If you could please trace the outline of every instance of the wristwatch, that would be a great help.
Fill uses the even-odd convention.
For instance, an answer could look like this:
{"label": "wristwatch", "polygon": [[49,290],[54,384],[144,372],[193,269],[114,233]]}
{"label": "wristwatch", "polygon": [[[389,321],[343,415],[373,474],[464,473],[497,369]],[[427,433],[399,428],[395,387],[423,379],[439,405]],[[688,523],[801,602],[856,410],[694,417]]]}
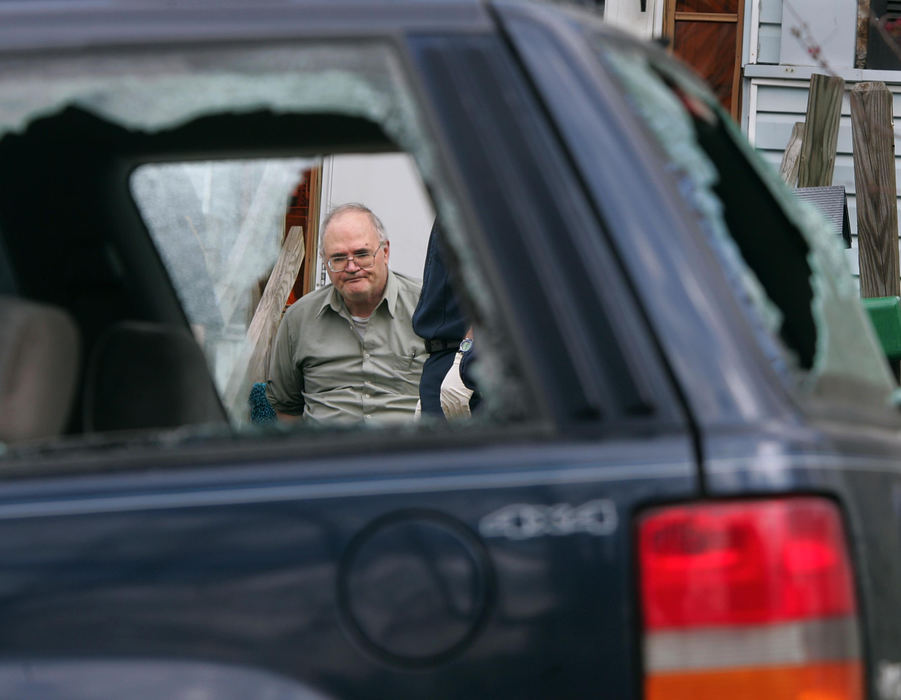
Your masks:
{"label": "wristwatch", "polygon": [[459,351],[464,353],[470,351],[473,345],[473,338],[464,338],[461,342],[459,346]]}

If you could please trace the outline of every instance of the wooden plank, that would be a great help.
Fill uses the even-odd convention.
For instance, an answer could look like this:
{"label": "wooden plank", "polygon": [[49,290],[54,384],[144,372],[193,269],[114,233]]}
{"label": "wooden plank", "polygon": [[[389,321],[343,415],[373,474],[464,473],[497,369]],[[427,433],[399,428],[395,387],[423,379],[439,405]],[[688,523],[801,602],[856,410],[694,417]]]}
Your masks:
{"label": "wooden plank", "polygon": [[826,186],[831,185],[834,167],[842,98],[844,90],[844,80],[837,76],[815,74],[811,76],[805,125],[805,136],[801,150],[798,183],[798,187]]}
{"label": "wooden plank", "polygon": [[741,69],[742,63],[742,47],[744,28],[744,0],[739,0],[738,4],[738,8],[735,44],[735,58],[733,68],[733,86],[731,108],[731,113],[734,119],[739,123],[741,122],[741,103],[742,91],[741,87],[742,83],[741,77],[742,73]]}
{"label": "wooden plank", "polygon": [[883,82],[864,82],[856,84],[851,92],[851,103],[854,161],[861,296],[866,297],[899,296],[899,270],[898,223],[891,95]]}
{"label": "wooden plank", "polygon": [[309,189],[309,204],[307,220],[306,248],[303,283],[303,294],[308,293],[314,289],[318,272],[316,268],[317,252],[319,237],[319,223],[321,208],[321,195],[322,167],[321,163],[311,169]]}
{"label": "wooden plank", "polygon": [[716,13],[675,12],[675,21],[721,22],[727,22],[734,23],[738,22],[739,14]]}
{"label": "wooden plank", "polygon": [[[675,16],[676,0],[664,0],[663,17],[662,30],[663,28],[663,35],[671,41],[673,39],[675,32]],[[669,48],[673,48],[671,44]]]}
{"label": "wooden plank", "polygon": [[232,415],[243,415],[250,389],[254,382],[265,381],[268,368],[269,350],[276,333],[283,310],[305,255],[304,237],[301,226],[293,226],[289,231],[248,329],[244,345],[226,386],[225,401]]}
{"label": "wooden plank", "polygon": [[675,11],[696,14],[707,13],[707,12],[720,14],[725,13],[730,13],[735,14],[739,12],[738,8],[739,0],[677,0]]}
{"label": "wooden plank", "polygon": [[796,122],[793,126],[791,135],[783,155],[783,157],[780,168],[780,175],[785,183],[792,187],[796,186],[798,180],[799,162],[805,127],[804,122]]}

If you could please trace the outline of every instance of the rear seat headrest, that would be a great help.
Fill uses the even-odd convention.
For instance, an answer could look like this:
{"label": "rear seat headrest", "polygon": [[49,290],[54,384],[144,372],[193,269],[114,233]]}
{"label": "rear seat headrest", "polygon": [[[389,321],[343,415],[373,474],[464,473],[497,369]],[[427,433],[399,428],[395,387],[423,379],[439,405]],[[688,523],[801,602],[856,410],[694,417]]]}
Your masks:
{"label": "rear seat headrest", "polygon": [[152,323],[128,321],[116,324],[106,331],[93,348],[86,372],[84,388],[84,429],[89,432],[159,428],[171,428],[185,425],[226,422],[224,410],[210,376],[203,352],[189,332],[181,328]]}
{"label": "rear seat headrest", "polygon": [[80,336],[74,320],[62,309],[0,294],[0,411],[0,441],[11,443],[60,435],[66,426],[77,384],[80,362]]}

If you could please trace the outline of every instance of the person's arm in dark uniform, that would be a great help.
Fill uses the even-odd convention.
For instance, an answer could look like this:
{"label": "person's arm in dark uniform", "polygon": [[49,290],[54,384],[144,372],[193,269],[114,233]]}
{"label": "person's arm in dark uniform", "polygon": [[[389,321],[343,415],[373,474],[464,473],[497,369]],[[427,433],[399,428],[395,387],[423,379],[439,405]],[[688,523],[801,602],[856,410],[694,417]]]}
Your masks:
{"label": "person's arm in dark uniform", "polygon": [[468,325],[452,286],[449,271],[445,263],[441,230],[436,221],[430,235],[424,268],[422,292],[412,320],[414,331],[425,340],[428,357],[425,363],[420,384],[421,412],[443,418],[440,400],[441,383],[452,364],[460,343],[467,331]]}

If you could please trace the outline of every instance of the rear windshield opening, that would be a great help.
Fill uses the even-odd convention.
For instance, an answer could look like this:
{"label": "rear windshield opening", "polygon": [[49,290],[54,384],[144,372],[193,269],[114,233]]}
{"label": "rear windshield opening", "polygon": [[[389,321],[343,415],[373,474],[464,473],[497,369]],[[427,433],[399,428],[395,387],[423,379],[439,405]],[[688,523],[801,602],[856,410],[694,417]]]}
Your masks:
{"label": "rear windshield opening", "polygon": [[818,334],[812,313],[813,292],[810,281],[812,273],[808,260],[810,249],[797,228],[792,224],[753,170],[742,166],[742,154],[718,117],[708,121],[695,114],[693,119],[698,142],[716,166],[719,177],[712,189],[722,203],[725,223],[745,262],[763,286],[769,298],[783,314],[779,332],[784,343],[795,353],[799,367],[807,371],[813,367]]}

